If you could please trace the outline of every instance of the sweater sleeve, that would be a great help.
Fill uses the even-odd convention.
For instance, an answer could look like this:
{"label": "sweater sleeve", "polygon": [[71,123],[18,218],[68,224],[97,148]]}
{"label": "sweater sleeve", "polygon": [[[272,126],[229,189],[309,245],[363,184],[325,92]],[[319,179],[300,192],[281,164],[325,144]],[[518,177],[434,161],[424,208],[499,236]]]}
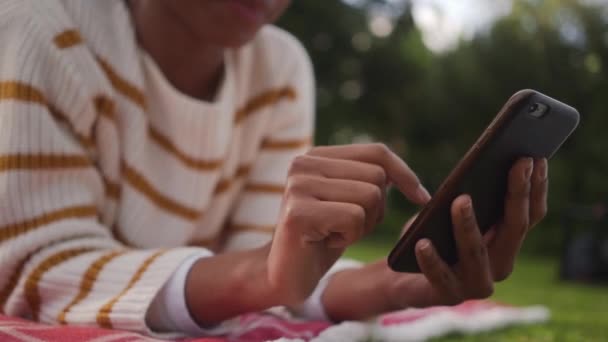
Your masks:
{"label": "sweater sleeve", "polygon": [[104,181],[94,162],[94,140],[91,133],[94,112],[93,99],[87,95],[83,81],[74,70],[74,64],[64,60],[50,33],[39,27],[35,20],[15,20],[0,9],[0,134],[0,312],[47,323],[84,325],[128,330],[152,334],[144,317],[156,294],[182,262],[201,250],[194,248],[137,250],[128,248],[113,239],[109,228],[100,222],[105,195]]}

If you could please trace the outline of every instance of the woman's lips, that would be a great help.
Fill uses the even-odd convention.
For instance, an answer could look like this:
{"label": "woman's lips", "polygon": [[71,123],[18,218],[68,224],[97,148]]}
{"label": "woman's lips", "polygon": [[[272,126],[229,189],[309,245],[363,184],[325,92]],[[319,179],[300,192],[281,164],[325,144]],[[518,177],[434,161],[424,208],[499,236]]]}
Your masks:
{"label": "woman's lips", "polygon": [[264,8],[259,5],[261,4],[257,1],[237,0],[224,0],[225,5],[228,7],[232,14],[236,15],[242,20],[251,24],[258,25],[262,24],[264,19]]}

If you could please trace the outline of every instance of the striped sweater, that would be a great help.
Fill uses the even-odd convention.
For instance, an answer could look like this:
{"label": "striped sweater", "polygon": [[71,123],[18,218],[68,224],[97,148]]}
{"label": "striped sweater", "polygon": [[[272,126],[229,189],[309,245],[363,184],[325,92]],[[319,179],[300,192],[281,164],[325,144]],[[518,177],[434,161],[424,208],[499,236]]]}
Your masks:
{"label": "striped sweater", "polygon": [[122,0],[0,0],[0,215],[0,312],[50,323],[93,325],[102,327],[150,332],[144,317],[154,297],[182,262],[205,248],[217,252],[253,247],[269,242],[277,219],[284,183],[291,160],[309,147],[313,124],[313,84],[311,66],[303,49],[292,37],[274,27],[265,27],[249,45],[225,53],[225,75],[214,102],[200,102],[176,91],[153,62],[138,46],[129,13]]}

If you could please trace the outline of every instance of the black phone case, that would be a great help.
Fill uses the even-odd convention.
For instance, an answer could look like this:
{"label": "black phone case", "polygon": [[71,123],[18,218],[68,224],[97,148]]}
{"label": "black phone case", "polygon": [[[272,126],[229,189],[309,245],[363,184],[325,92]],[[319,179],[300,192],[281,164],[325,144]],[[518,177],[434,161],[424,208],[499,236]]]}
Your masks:
{"label": "black phone case", "polygon": [[[388,259],[389,266],[396,272],[420,272],[415,255],[415,243],[423,238],[429,238],[447,265],[453,265],[458,261],[457,251],[453,234],[450,210],[451,204],[456,197],[465,193],[471,196],[480,230],[484,233],[502,217],[509,170],[515,161],[522,157],[551,158],[578,125],[579,113],[572,107],[532,90],[522,90],[513,96],[507,103],[477,141],[453,170],[391,252]],[[548,112],[540,118],[531,115],[528,108],[535,103],[542,103],[549,107]]]}

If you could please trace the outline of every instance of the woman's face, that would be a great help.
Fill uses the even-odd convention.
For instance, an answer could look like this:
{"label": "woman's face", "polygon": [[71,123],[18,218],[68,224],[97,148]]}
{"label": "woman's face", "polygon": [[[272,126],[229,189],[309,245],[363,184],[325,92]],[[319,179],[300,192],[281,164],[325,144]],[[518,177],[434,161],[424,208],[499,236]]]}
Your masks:
{"label": "woman's face", "polygon": [[210,44],[225,47],[238,47],[251,40],[260,28],[265,24],[275,21],[283,12],[289,4],[291,0],[182,0],[170,1],[160,0],[164,7],[174,15],[200,40]]}

